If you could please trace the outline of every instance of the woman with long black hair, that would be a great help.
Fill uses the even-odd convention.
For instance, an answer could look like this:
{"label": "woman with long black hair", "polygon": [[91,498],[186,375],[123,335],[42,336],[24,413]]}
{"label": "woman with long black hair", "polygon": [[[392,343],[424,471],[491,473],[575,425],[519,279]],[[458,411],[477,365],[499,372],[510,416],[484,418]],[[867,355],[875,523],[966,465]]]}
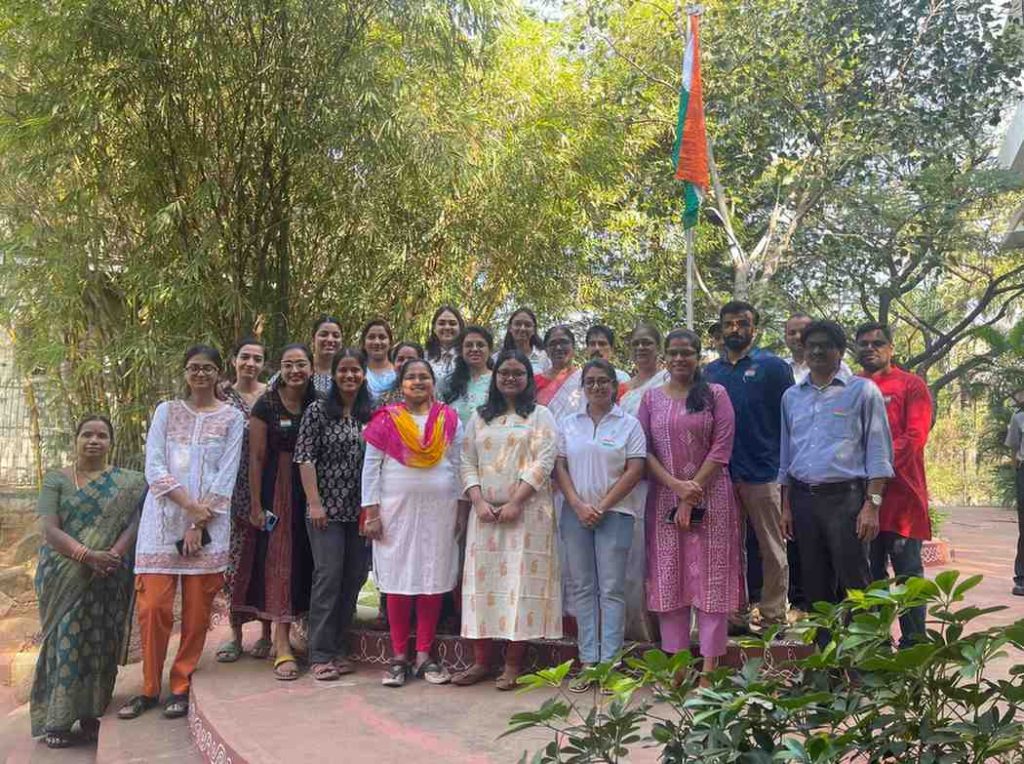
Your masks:
{"label": "woman with long black hair", "polygon": [[486,328],[471,324],[462,331],[456,341],[457,354],[453,370],[442,390],[442,400],[456,410],[464,426],[477,408],[486,402],[491,376],[490,368],[491,364],[490,357],[493,344],[493,335]]}
{"label": "woman with long black hair", "polygon": [[453,305],[446,304],[440,306],[434,313],[431,319],[431,328],[425,344],[425,357],[432,366],[439,387],[443,385],[448,376],[452,373],[458,353],[456,340],[465,327],[465,322],[459,310]]}
{"label": "woman with long black hair", "polygon": [[[505,335],[502,346],[502,351],[516,350],[523,354],[530,362],[534,375],[545,373],[549,370],[550,364],[538,328],[538,322],[535,314],[530,308],[520,307],[513,312],[509,318]],[[491,360],[497,361],[497,353]]]}

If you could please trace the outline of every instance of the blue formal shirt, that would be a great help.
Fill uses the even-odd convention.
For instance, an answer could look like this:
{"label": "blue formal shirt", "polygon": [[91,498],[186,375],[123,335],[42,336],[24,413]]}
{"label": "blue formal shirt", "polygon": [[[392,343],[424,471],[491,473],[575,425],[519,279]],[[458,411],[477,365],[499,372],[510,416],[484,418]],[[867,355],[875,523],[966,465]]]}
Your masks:
{"label": "blue formal shirt", "polygon": [[780,418],[782,395],[794,382],[792,370],[786,362],[768,351],[754,348],[733,364],[725,355],[707,365],[704,374],[707,381],[722,385],[726,389],[734,409],[736,434],[729,469],[734,481],[755,483],[768,483],[776,481],[779,471]]}
{"label": "blue formal shirt", "polygon": [[894,475],[892,464],[893,448],[884,399],[878,388],[871,381],[840,370],[828,385],[820,389],[812,383],[809,375],[800,383],[787,390],[782,401],[779,483],[788,484],[791,478],[810,484],[819,484],[857,479],[890,478]]}

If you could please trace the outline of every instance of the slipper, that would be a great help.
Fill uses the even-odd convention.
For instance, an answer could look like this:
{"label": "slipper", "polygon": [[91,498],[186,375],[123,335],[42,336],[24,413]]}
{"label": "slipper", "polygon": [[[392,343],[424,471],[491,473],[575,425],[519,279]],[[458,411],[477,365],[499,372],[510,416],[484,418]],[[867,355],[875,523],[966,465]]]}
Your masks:
{"label": "slipper", "polygon": [[74,743],[69,730],[46,731],[44,741],[48,748],[55,749],[60,749],[69,747]]}
{"label": "slipper", "polygon": [[344,675],[354,673],[356,669],[355,665],[347,658],[334,658],[333,664],[339,675]]}
{"label": "slipper", "polygon": [[117,713],[118,718],[125,720],[135,719],[143,713],[155,707],[158,704],[159,698],[142,695],[137,695],[132,697],[121,707]]}
{"label": "slipper", "polygon": [[[291,681],[297,679],[299,675],[296,659],[293,655],[286,654],[277,657],[274,662],[274,674],[276,679],[283,681]],[[281,665],[291,663],[296,667],[290,670],[286,669],[281,669]]]}
{"label": "slipper", "polygon": [[250,649],[249,653],[253,658],[260,659],[265,659],[269,657],[273,646],[271,640],[268,638],[261,638],[256,641]]}
{"label": "slipper", "polygon": [[340,674],[336,666],[332,663],[319,663],[311,665],[311,674],[315,680],[324,682],[331,681],[335,681],[340,678]]}
{"label": "slipper", "polygon": [[163,711],[163,715],[167,718],[172,719],[184,717],[188,714],[189,706],[189,694],[171,694],[168,698]]}
{"label": "slipper", "polygon": [[216,661],[223,663],[232,663],[238,661],[241,655],[241,645],[233,640],[223,644],[217,648],[216,655]]}
{"label": "slipper", "polygon": [[517,689],[517,680],[520,674],[519,670],[515,668],[506,667],[503,672],[499,675],[495,681],[495,688],[501,691],[508,691]]}
{"label": "slipper", "polygon": [[451,679],[451,683],[458,686],[471,686],[487,678],[491,675],[491,669],[487,666],[479,664],[473,664],[469,668],[455,674]]}

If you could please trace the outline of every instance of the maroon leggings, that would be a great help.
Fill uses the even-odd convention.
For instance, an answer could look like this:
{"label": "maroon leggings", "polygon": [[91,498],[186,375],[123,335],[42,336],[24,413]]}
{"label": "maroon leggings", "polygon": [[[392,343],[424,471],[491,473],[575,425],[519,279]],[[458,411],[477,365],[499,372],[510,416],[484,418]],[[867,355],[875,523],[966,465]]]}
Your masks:
{"label": "maroon leggings", "polygon": [[[474,661],[477,665],[491,666],[494,658],[494,639],[473,639]],[[506,665],[521,667],[527,644],[525,641],[509,641],[507,647],[505,661]]]}
{"label": "maroon leggings", "polygon": [[406,659],[414,607],[416,614],[416,652],[429,652],[434,641],[443,601],[443,594],[433,594],[407,595],[388,593],[386,598],[388,618],[394,658]]}

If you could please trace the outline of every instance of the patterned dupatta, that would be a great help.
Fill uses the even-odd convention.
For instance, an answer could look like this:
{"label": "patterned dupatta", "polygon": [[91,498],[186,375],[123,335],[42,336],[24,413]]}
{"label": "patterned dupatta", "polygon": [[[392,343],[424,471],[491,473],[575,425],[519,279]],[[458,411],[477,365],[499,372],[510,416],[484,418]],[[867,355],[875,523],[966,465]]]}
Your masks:
{"label": "patterned dupatta", "polygon": [[385,406],[377,411],[364,429],[363,436],[367,443],[377,448],[406,466],[416,468],[430,468],[441,460],[454,437],[459,421],[457,413],[447,405],[435,402],[429,411],[421,439],[416,421],[403,403]]}

